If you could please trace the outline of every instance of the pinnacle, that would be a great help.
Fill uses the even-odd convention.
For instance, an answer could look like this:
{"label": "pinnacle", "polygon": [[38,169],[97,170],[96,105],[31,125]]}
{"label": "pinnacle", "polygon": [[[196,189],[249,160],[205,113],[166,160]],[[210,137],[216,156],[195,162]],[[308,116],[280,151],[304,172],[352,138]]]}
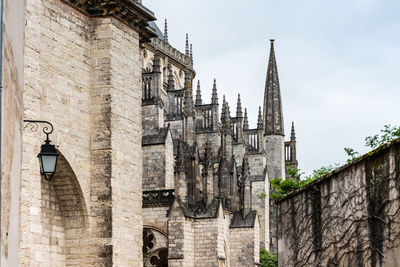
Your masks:
{"label": "pinnacle", "polygon": [[212,104],[218,104],[218,96],[217,91],[216,80],[214,77],[214,80],[212,92],[212,98],[211,100]]}
{"label": "pinnacle", "polygon": [[188,34],[186,34],[186,38],[185,49],[185,55],[188,56],[189,56],[189,39]]}
{"label": "pinnacle", "polygon": [[249,129],[248,118],[247,112],[247,108],[245,108],[244,114],[244,118],[243,127],[245,130]]}
{"label": "pinnacle", "polygon": [[195,104],[197,105],[201,105],[202,103],[201,93],[200,84],[200,80],[198,80],[196,95],[196,97]]}
{"label": "pinnacle", "polygon": [[236,113],[236,117],[240,117],[239,118],[243,117],[242,109],[241,104],[240,94],[238,94],[237,104]]}
{"label": "pinnacle", "polygon": [[258,118],[257,125],[257,129],[262,129],[263,127],[263,121],[261,109],[261,106],[259,106]]}
{"label": "pinnacle", "polygon": [[168,43],[168,30],[167,19],[165,19],[164,32],[164,41]]}

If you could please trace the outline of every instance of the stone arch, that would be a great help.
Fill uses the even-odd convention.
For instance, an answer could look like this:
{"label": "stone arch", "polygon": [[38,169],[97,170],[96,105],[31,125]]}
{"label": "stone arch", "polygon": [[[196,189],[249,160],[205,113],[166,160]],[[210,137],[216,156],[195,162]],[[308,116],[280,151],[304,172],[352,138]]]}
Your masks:
{"label": "stone arch", "polygon": [[146,225],[144,225],[143,232],[143,253],[144,267],[168,267],[168,237],[167,233],[160,228]]}
{"label": "stone arch", "polygon": [[41,211],[42,231],[41,246],[43,260],[45,264],[42,266],[76,266],[84,264],[87,253],[87,249],[86,242],[88,242],[88,214],[87,209],[81,188],[77,178],[70,165],[61,152],[56,166],[56,172],[52,180],[48,181],[42,178],[41,183],[41,194],[42,204]]}

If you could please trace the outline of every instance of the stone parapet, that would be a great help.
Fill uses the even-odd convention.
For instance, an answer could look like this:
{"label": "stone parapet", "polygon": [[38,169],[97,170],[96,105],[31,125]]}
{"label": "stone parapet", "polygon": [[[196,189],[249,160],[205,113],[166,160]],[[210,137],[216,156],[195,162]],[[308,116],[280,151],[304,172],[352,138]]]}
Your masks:
{"label": "stone parapet", "polygon": [[193,62],[190,56],[184,54],[178,50],[168,43],[158,38],[152,38],[150,44],[154,49],[162,53],[163,53],[172,59],[183,65],[194,73],[193,64]]}

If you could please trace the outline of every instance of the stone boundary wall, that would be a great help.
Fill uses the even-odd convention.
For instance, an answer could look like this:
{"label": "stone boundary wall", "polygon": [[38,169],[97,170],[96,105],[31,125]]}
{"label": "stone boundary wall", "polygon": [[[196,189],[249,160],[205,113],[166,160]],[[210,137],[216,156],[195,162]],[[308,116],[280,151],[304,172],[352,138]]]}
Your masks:
{"label": "stone boundary wall", "polygon": [[299,191],[294,192],[277,202],[278,230],[278,250],[279,266],[373,266],[399,266],[400,262],[400,138],[386,145],[373,151],[327,175],[311,183]]}

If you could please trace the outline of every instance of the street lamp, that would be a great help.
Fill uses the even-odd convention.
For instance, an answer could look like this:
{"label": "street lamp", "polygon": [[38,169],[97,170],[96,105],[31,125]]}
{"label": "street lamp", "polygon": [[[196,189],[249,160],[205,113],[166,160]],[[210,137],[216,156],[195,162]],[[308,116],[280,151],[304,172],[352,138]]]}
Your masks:
{"label": "street lamp", "polygon": [[48,124],[50,126],[44,126],[43,131],[46,135],[46,139],[44,144],[42,144],[40,153],[38,155],[40,166],[40,171],[42,176],[47,180],[51,180],[55,173],[56,169],[57,162],[59,155],[54,145],[52,145],[49,136],[53,131],[53,125],[49,122],[45,121],[31,120],[24,120],[27,124],[25,128],[32,123],[31,131],[38,131],[38,123]]}

